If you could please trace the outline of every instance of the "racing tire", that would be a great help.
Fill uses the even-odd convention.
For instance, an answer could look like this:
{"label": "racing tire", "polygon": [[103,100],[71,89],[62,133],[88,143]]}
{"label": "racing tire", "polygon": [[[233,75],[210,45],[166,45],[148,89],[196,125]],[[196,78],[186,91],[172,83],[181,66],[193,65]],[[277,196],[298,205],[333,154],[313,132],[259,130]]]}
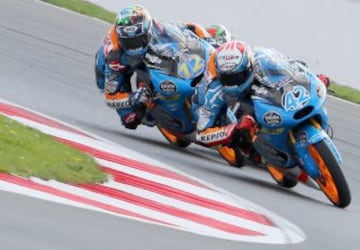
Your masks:
{"label": "racing tire", "polygon": [[332,153],[328,146],[323,140],[308,147],[308,151],[314,160],[317,164],[320,173],[320,177],[313,179],[316,181],[320,188],[327,197],[336,207],[343,208],[347,207],[351,201],[351,194],[346,180],[339,164]]}
{"label": "racing tire", "polygon": [[266,168],[269,173],[276,182],[279,185],[286,188],[291,188],[297,185],[298,181],[294,178],[285,174],[285,171],[282,171],[281,168],[273,166],[274,165],[268,164],[267,164]]}
{"label": "racing tire", "polygon": [[225,146],[221,146],[223,147],[218,147],[217,150],[222,157],[229,165],[240,168],[241,166],[242,168],[245,164],[245,159],[241,152],[242,151],[238,148],[233,148]]}
{"label": "racing tire", "polygon": [[157,126],[159,130],[169,143],[176,146],[181,148],[185,148],[189,146],[191,143],[191,141],[181,138],[178,137],[166,129],[161,127],[162,126]]}

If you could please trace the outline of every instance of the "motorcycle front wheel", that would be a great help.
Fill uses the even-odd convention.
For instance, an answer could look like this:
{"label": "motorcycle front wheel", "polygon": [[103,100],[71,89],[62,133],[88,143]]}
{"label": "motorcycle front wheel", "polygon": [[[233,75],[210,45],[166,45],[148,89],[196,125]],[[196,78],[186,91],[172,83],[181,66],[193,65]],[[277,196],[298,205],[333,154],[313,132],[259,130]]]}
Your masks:
{"label": "motorcycle front wheel", "polygon": [[344,208],[350,204],[351,200],[351,196],[349,188],[340,166],[332,153],[327,145],[323,140],[319,142],[308,146],[308,151],[316,163],[319,169],[320,177],[315,179],[320,188],[330,201],[337,207]]}
{"label": "motorcycle front wheel", "polygon": [[185,148],[191,144],[192,143],[188,140],[181,138],[178,137],[166,129],[161,127],[162,126],[158,126],[158,128],[159,130],[169,143],[178,147]]}

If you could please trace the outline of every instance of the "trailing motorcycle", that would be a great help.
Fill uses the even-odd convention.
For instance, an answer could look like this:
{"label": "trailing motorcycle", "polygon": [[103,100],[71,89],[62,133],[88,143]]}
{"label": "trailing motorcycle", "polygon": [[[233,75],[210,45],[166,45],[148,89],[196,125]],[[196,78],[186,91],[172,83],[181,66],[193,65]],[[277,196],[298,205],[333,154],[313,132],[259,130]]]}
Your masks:
{"label": "trailing motorcycle", "polygon": [[[197,115],[195,111],[192,107],[192,97],[195,91],[195,86],[200,82],[203,77],[207,61],[210,54],[214,49],[210,44],[194,35],[192,32],[179,29],[176,25],[166,24],[164,28],[164,32],[153,37],[149,50],[144,59],[147,69],[146,73],[137,71],[138,82],[146,83],[147,87],[151,90],[151,98],[150,105],[147,110],[147,116],[151,117],[162,134],[170,143],[179,147],[186,147],[193,143],[198,143],[195,139],[194,132],[196,128],[196,123]],[[243,158],[238,150],[226,147],[218,147],[218,151],[229,164],[236,166],[242,166],[244,162]],[[165,35],[171,32],[171,36]],[[230,111],[227,115],[233,115]]]}

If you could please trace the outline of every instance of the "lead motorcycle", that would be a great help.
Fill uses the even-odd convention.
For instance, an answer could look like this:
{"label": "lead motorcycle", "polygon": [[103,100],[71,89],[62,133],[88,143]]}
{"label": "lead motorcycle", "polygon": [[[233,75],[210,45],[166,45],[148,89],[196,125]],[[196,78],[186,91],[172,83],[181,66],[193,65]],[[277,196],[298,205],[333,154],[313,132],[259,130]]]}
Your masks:
{"label": "lead motorcycle", "polygon": [[[160,131],[167,141],[176,146],[184,148],[193,143],[200,144],[195,139],[194,132],[196,128],[196,123],[197,115],[195,111],[192,107],[192,97],[195,91],[195,87],[203,78],[207,60],[210,54],[215,49],[210,44],[203,40],[198,38],[195,34],[187,30],[181,29],[177,26],[173,24],[165,24],[162,33],[154,35],[147,54],[146,53],[144,61],[147,69],[146,74],[140,72],[136,72],[141,82],[146,82],[146,85],[150,88],[152,96],[150,106],[147,110],[147,117],[151,116]],[[221,156],[231,165],[236,166],[240,166],[244,165],[244,160],[239,150],[226,147],[218,147],[217,149]],[[224,116],[218,119],[226,122],[230,121],[227,115],[234,116],[230,110]]]}
{"label": "lead motorcycle", "polygon": [[289,188],[294,187],[299,181],[321,190],[335,206],[343,208],[349,205],[351,201],[350,190],[341,168],[342,158],[340,153],[333,142],[327,131],[332,131],[328,123],[328,117],[325,104],[326,96],[326,89],[323,83],[301,63],[295,60],[290,60],[275,50],[271,49],[262,49],[261,53],[254,53],[256,63],[253,83],[251,89],[250,101],[239,104],[241,112],[237,111],[237,115],[245,113],[252,113],[258,122],[258,132],[252,137],[253,146],[261,156],[263,164],[273,178],[279,185]]}

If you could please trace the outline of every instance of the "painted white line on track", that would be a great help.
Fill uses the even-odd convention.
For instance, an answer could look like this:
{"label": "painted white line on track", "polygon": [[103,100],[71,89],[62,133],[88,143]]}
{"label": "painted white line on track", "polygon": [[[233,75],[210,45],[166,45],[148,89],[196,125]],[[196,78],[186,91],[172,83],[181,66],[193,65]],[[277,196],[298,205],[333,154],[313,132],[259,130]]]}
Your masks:
{"label": "painted white line on track", "polygon": [[[262,243],[285,244],[302,242],[305,238],[304,233],[294,225],[271,212],[257,205],[208,183],[185,174],[162,163],[152,160],[150,164],[135,160],[145,158],[143,155],[102,139],[96,136],[90,136],[78,127],[76,132],[42,119],[43,115],[37,113],[38,117],[34,116],[35,112],[15,106],[10,103],[5,104],[0,99],[0,112],[24,124],[38,129],[80,149],[88,150],[96,155],[96,160],[112,177],[108,182],[101,185],[70,185],[54,181],[46,181],[36,178],[25,179],[10,175],[0,174],[0,189],[24,194],[30,196],[88,209],[109,213],[114,215],[152,223],[212,237],[231,240]],[[128,157],[134,160],[128,160],[121,155]]]}

